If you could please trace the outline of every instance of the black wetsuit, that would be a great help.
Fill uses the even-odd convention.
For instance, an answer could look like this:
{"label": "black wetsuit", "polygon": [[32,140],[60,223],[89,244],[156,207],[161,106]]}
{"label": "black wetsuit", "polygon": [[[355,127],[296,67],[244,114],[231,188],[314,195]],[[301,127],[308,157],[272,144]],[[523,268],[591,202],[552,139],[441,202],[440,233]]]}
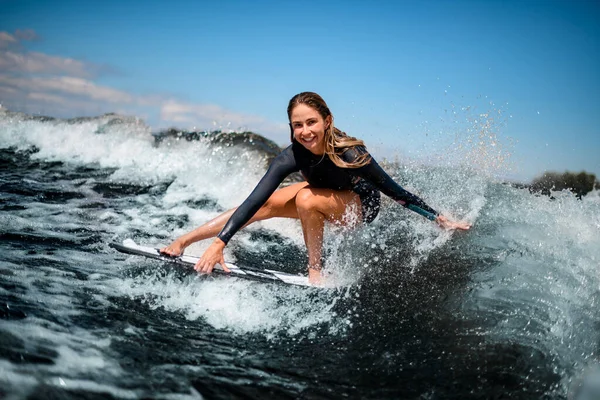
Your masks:
{"label": "black wetsuit", "polygon": [[[379,211],[380,201],[380,191],[404,206],[432,220],[436,218],[438,213],[427,205],[423,200],[407,191],[397,184],[379,165],[372,157],[367,165],[357,168],[344,168],[336,166],[328,156],[318,156],[313,154],[299,143],[295,141],[274,159],[266,173],[247,199],[241,204],[228,221],[218,236],[226,244],[236,232],[244,226],[265,203],[286,177],[293,172],[300,171],[310,186],[318,188],[325,188],[337,190],[352,190],[359,195],[362,205],[363,220],[368,223],[374,219]],[[354,147],[345,151],[341,156],[344,161],[350,163],[356,160],[358,156],[366,151],[365,147]]]}

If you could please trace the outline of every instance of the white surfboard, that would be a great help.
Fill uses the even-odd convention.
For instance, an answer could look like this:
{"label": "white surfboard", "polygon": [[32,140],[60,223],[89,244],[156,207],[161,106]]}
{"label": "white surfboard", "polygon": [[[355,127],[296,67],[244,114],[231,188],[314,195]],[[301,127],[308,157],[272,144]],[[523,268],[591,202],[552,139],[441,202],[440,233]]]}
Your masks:
{"label": "white surfboard", "polygon": [[[259,269],[243,267],[239,267],[233,264],[226,263],[227,267],[230,269],[231,273],[225,272],[220,265],[216,265],[213,271],[215,273],[246,279],[256,280],[266,282],[272,282],[300,286],[305,286],[314,287],[309,283],[307,275],[296,274],[296,275],[279,271],[264,269]],[[160,253],[159,249],[151,247],[136,244],[132,239],[125,239],[122,244],[114,243],[110,243],[110,247],[114,248],[120,252],[135,255],[143,256],[177,264],[187,267],[193,267],[199,259],[199,257],[185,255],[173,257]]]}

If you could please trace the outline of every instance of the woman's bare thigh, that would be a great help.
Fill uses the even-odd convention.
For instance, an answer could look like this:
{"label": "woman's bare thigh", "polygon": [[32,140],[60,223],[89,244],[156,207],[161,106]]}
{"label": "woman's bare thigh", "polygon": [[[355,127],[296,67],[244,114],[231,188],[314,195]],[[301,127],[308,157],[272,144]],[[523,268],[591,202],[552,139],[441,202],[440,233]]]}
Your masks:
{"label": "woman's bare thigh", "polygon": [[296,207],[295,200],[297,193],[309,184],[306,181],[302,182],[296,183],[281,189],[276,190],[269,198],[259,211],[255,216],[257,220],[275,217],[286,218],[299,218]]}
{"label": "woman's bare thigh", "polygon": [[[360,198],[356,193],[350,190],[337,190],[320,188],[316,188],[309,186],[305,186],[296,196],[297,205],[308,207],[323,214],[328,221],[338,224],[345,225],[349,222],[353,224],[360,223],[362,220],[361,203]],[[353,207],[356,214],[353,218],[345,219],[349,210],[349,207]]]}
{"label": "woman's bare thigh", "polygon": [[355,206],[357,215],[354,221],[358,222],[362,221],[361,205],[359,196],[351,190],[338,190],[310,187],[307,182],[300,182],[275,191],[261,208],[255,215],[250,222],[276,217],[299,219],[297,203],[297,197],[300,192],[300,197],[299,201],[309,204],[310,208],[323,214],[328,221],[331,222],[344,224],[344,216],[349,206]]}

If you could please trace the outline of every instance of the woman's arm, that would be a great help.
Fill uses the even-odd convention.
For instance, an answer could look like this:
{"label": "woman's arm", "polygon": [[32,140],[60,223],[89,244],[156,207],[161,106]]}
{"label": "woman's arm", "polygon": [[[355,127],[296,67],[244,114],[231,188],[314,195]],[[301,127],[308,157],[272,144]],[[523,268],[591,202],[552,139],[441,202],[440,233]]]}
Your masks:
{"label": "woman's arm", "polygon": [[246,199],[233,213],[215,240],[206,250],[194,267],[196,271],[207,274],[211,273],[214,267],[217,263],[221,265],[226,272],[230,272],[226,266],[224,260],[223,250],[233,235],[246,224],[265,203],[277,188],[287,175],[297,170],[295,159],[290,146],[274,159],[269,168],[263,177],[252,192]]}
{"label": "woman's arm", "polygon": [[[442,227],[448,229],[469,229],[470,225],[466,223],[450,221],[428,205],[419,197],[407,191],[395,182],[381,167],[372,156],[369,164],[357,169],[357,173],[364,179],[368,180],[378,189],[389,197],[405,207],[421,215],[430,220],[435,221]],[[358,151],[367,151],[363,148],[356,148],[348,150],[344,154],[344,159],[349,162],[358,155]]]}
{"label": "woman's arm", "polygon": [[246,224],[265,203],[283,181],[289,174],[298,170],[291,147],[289,146],[273,160],[268,170],[249,196],[246,199],[236,210],[217,236],[226,245],[233,235]]}
{"label": "woman's arm", "polygon": [[[209,238],[213,238],[222,233],[222,240],[216,240],[224,247],[226,243],[236,231],[247,222],[265,202],[266,200],[288,173],[287,170],[293,170],[295,163],[295,159],[290,149],[286,149],[274,160],[267,172],[248,199],[243,204],[240,211],[232,209],[221,214],[197,228],[179,237],[169,245],[161,249],[161,253],[167,254],[173,256],[177,256],[181,255],[186,247],[195,242]],[[231,222],[230,220],[235,213],[235,217]],[[223,228],[227,225],[227,229]]]}
{"label": "woman's arm", "polygon": [[[381,167],[372,156],[369,164],[359,168],[357,168],[357,172],[360,177],[370,182],[379,190],[403,206],[431,220],[435,220],[439,213],[425,203],[422,199],[406,190],[396,183]],[[344,154],[344,159],[351,159],[357,156],[360,149],[356,149],[347,150]]]}

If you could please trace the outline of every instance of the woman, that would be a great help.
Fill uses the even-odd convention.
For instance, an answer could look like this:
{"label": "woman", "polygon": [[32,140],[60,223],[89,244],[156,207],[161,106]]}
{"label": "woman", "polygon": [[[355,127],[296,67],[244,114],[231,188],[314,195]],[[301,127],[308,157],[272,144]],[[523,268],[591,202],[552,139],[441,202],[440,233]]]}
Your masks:
{"label": "woman", "polygon": [[[355,207],[360,211],[357,220],[369,223],[378,215],[380,204],[380,191],[384,193],[402,205],[436,222],[442,227],[448,229],[469,229],[469,223],[451,221],[439,214],[418,197],[411,194],[394,182],[368,153],[363,141],[349,136],[334,127],[332,114],[325,102],[317,93],[303,92],[290,99],[287,111],[291,129],[291,145],[275,158],[264,176],[246,200],[237,208],[224,213],[193,231],[181,236],[160,252],[174,256],[180,255],[187,246],[194,242],[216,236],[215,240],[205,252],[195,266],[196,271],[209,274],[218,262],[228,273],[223,254],[224,247],[237,231],[250,223],[275,217],[283,217],[300,219],[308,255],[308,267],[309,281],[314,284],[320,283],[321,279],[323,233],[325,221],[343,225],[350,225],[342,219],[348,207]],[[276,190],[287,175],[300,170],[306,181]]]}

